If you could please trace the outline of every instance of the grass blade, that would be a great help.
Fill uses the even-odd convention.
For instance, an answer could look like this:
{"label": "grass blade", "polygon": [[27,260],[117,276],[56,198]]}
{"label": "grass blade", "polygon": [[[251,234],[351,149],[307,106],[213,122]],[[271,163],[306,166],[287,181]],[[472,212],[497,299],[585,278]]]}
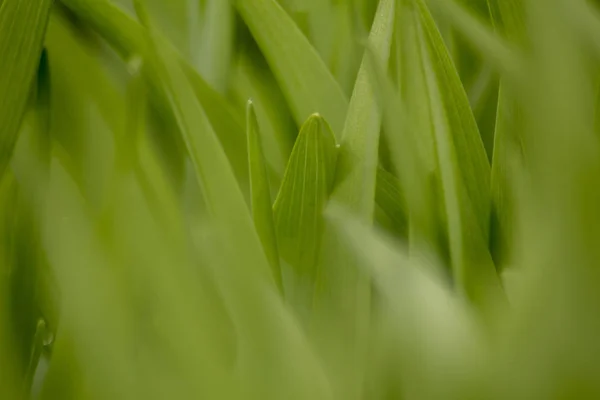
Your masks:
{"label": "grass blade", "polygon": [[276,230],[281,256],[294,270],[294,283],[297,279],[303,286],[314,287],[318,279],[317,258],[324,227],[322,213],[330,194],[334,177],[337,157],[336,143],[331,129],[323,117],[314,114],[304,124],[295,143],[273,210]]}
{"label": "grass blade", "polygon": [[[243,113],[235,111],[225,98],[208,84],[183,57],[161,39],[158,40],[165,46],[169,58],[177,60],[187,78],[195,96],[201,104],[222,145],[233,168],[238,182],[244,186],[248,178],[247,150],[246,145]],[[62,0],[61,2],[102,36],[124,59],[128,60],[135,56],[144,56],[146,52],[146,35],[142,27],[132,18],[117,6],[106,0]],[[160,80],[157,76],[157,72],[149,68],[147,82],[153,90],[151,94],[156,102],[166,110],[170,110],[170,103],[159,84]]]}
{"label": "grass blade", "polygon": [[141,3],[137,0],[136,7],[150,34],[152,51],[149,62],[158,72],[162,84],[176,118],[191,159],[209,211],[217,225],[225,231],[232,241],[231,245],[243,253],[247,263],[255,267],[263,277],[270,278],[268,263],[253,225],[241,191],[235,179],[232,169],[205,113],[189,84],[178,62],[170,57],[170,52],[164,49],[155,34]]}
{"label": "grass blade", "polygon": [[247,122],[248,150],[252,213],[255,227],[268,260],[271,266],[274,279],[280,291],[283,291],[283,287],[278,247],[275,232],[273,218],[273,211],[270,194],[270,186],[262,146],[259,127],[253,104],[250,100],[247,107]]}
{"label": "grass blade", "polygon": [[347,100],[340,87],[316,51],[291,18],[275,0],[233,0],[238,11],[248,26],[271,68],[289,104],[298,125],[302,124],[311,114],[318,112],[330,123],[336,137],[342,132],[347,106]]}
{"label": "grass blade", "polygon": [[1,3],[0,10],[0,56],[3,60],[0,73],[0,175],[3,174],[12,154],[31,91],[41,54],[52,0],[24,0],[10,1],[6,0]]}
{"label": "grass blade", "polygon": [[401,182],[393,175],[381,167],[378,167],[377,174],[377,183],[375,197],[376,202],[390,219],[393,225],[393,231],[401,237],[406,237],[408,226],[408,214],[405,196],[402,190]]}

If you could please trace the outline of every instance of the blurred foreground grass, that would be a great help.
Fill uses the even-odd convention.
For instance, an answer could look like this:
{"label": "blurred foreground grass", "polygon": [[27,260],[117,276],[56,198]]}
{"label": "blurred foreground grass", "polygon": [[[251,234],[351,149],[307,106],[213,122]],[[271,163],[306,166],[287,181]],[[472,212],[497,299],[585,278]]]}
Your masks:
{"label": "blurred foreground grass", "polygon": [[0,399],[600,399],[600,16],[594,2],[581,0],[53,0],[0,0]]}

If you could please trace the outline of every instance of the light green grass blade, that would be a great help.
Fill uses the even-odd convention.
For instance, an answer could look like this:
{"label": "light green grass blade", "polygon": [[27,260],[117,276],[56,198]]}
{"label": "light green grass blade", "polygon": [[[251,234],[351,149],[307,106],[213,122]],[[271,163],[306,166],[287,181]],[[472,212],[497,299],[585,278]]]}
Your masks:
{"label": "light green grass blade", "polygon": [[[476,368],[481,368],[479,363],[485,354],[485,345],[480,327],[470,309],[466,308],[461,300],[455,296],[444,277],[429,264],[416,262],[400,248],[395,247],[390,240],[341,209],[332,208],[326,213],[336,232],[355,256],[359,267],[372,277],[375,286],[386,304],[377,316],[385,329],[391,329],[390,336],[384,336],[372,344],[374,348],[383,344],[387,351],[382,358],[392,355],[393,368],[387,371],[392,379],[407,378],[400,387],[418,398],[429,399],[459,399],[465,396],[465,383],[476,376]],[[448,367],[453,370],[468,371],[463,378],[448,373]],[[381,344],[380,340],[390,341]]]}
{"label": "light green grass blade", "polygon": [[[341,141],[340,154],[336,174],[336,185],[333,200],[348,207],[366,220],[372,219],[374,206],[376,175],[378,160],[379,132],[381,125],[381,115],[377,101],[374,94],[365,59],[362,64],[358,74],[349,106]],[[395,0],[385,0],[380,2],[369,39],[370,45],[379,59],[384,65],[388,63],[391,47],[391,41],[394,24]]]}
{"label": "light green grass blade", "polygon": [[[499,270],[514,262],[513,257],[514,234],[517,228],[516,208],[516,200],[514,196],[514,175],[516,162],[524,162],[525,151],[523,143],[522,134],[524,127],[523,123],[522,108],[513,83],[508,79],[503,79],[499,94],[492,163],[491,178],[492,211],[490,244],[492,255]],[[497,32],[515,45],[521,44],[525,38],[525,19],[523,4],[514,0],[503,1],[493,0],[488,0],[492,21]]]}
{"label": "light green grass blade", "polygon": [[[245,261],[266,278],[272,279],[266,258],[263,252],[243,197],[227,158],[203,109],[197,99],[177,61],[172,58],[170,52],[165,49],[155,35],[140,2],[136,1],[136,6],[151,35],[152,54],[148,61],[157,70],[166,94],[171,104],[191,159],[208,208],[219,229],[223,229],[234,242],[230,243],[234,247],[239,247],[239,251],[245,251]],[[241,246],[236,246],[235,242],[240,242]]]}
{"label": "light green grass blade", "polygon": [[325,64],[303,34],[283,8],[274,0],[233,0],[238,11],[248,26],[270,66],[281,87],[298,125],[302,124],[311,114],[318,112],[331,124],[334,133],[338,138],[342,131],[346,114],[347,104],[347,99]]}
{"label": "light green grass blade", "polygon": [[376,202],[390,219],[393,225],[393,231],[401,237],[406,237],[408,229],[408,213],[405,196],[402,190],[401,182],[393,175],[381,167],[377,168],[377,183],[375,197]]}
{"label": "light green grass blade", "polygon": [[[192,66],[187,62],[169,45],[159,38],[160,44],[166,46],[169,58],[178,60],[181,68],[189,80],[189,85],[200,102],[224,149],[240,184],[244,185],[248,181],[247,156],[243,112],[238,112],[232,108],[230,104],[198,74]],[[106,0],[65,0],[60,2],[66,6],[101,35],[124,59],[128,60],[135,56],[144,56],[146,49],[146,35],[142,27],[119,7]],[[156,72],[149,68],[147,77],[149,85],[153,88],[151,95],[164,110],[169,110],[169,102],[158,83],[160,79],[156,76]]]}
{"label": "light green grass blade", "polygon": [[52,0],[6,0],[1,3],[0,10],[0,55],[2,62],[0,73],[0,174],[2,174],[8,164],[16,142],[19,129],[31,91],[41,54]]}
{"label": "light green grass blade", "polygon": [[190,48],[194,57],[193,63],[201,74],[211,86],[220,92],[224,93],[228,83],[231,60],[234,47],[235,15],[234,10],[228,0],[209,0],[205,6],[202,29],[197,38],[192,38],[191,45],[199,48],[194,53],[194,47]]}
{"label": "light green grass blade", "polygon": [[265,158],[273,173],[270,177],[272,183],[278,186],[281,180],[298,131],[284,97],[266,63],[256,46],[244,42],[239,50],[233,68],[232,91],[240,107],[245,104],[249,98],[253,100],[259,124],[261,128],[261,134]]}
{"label": "light green grass blade", "polygon": [[[339,398],[358,399],[364,389],[366,346],[371,310],[371,283],[364,271],[359,270],[354,255],[339,240],[336,234],[327,226],[319,261],[319,268],[321,276],[315,300],[320,349],[338,379],[336,388]],[[331,202],[346,209],[361,221],[372,225],[375,211],[375,192],[378,161],[379,137],[381,126],[381,113],[368,70],[366,55],[359,70],[344,127],[339,153]],[[396,0],[383,0],[379,3],[369,38],[369,43],[380,63],[387,65],[390,56]],[[335,338],[331,327],[346,333],[343,338]]]}
{"label": "light green grass blade", "polygon": [[424,2],[420,0],[405,1],[399,15],[404,23],[403,42],[407,50],[412,48],[414,52],[406,54],[404,74],[400,82],[401,89],[406,97],[405,101],[409,106],[408,112],[419,135],[415,142],[419,148],[416,153],[425,158],[425,166],[436,171],[439,187],[437,191],[442,216],[440,221],[447,236],[453,275],[460,291],[473,299],[488,295],[487,287],[495,285],[497,278],[487,247],[489,231],[490,205],[490,166],[466,95],[435,24]]}
{"label": "light green grass blade", "polygon": [[273,208],[270,193],[270,186],[262,146],[260,130],[253,104],[250,100],[247,106],[247,122],[248,150],[251,196],[251,201],[252,213],[255,227],[272,270],[273,276],[279,290],[283,292],[282,276],[279,258],[279,254],[274,225]]}
{"label": "light green grass blade", "polygon": [[337,157],[336,142],[330,127],[323,117],[314,114],[304,124],[295,143],[280,189],[273,208],[274,220],[281,257],[292,266],[297,277],[305,285],[314,286],[318,278],[317,258],[324,227],[322,213],[330,194],[334,177]]}

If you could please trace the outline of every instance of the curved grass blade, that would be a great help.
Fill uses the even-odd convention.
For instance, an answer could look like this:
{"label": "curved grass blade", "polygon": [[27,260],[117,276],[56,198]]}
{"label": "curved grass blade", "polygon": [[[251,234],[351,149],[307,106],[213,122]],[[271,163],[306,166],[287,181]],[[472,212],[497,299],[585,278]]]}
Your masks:
{"label": "curved grass blade", "polygon": [[268,263],[253,225],[241,191],[235,179],[232,169],[205,113],[189,84],[179,64],[164,47],[157,38],[142,4],[137,0],[135,4],[141,19],[149,31],[151,49],[149,63],[156,69],[161,80],[161,84],[169,100],[188,150],[191,159],[209,211],[219,229],[222,229],[245,261],[259,272],[265,278],[271,280],[272,276],[269,272]]}
{"label": "curved grass blade", "polygon": [[254,224],[266,255],[271,267],[274,279],[279,289],[283,294],[283,286],[278,247],[275,232],[273,218],[273,211],[270,193],[270,188],[262,146],[257,118],[252,101],[249,101],[247,107],[247,120],[248,152],[250,179],[251,201],[252,212]]}
{"label": "curved grass blade", "polygon": [[433,138],[435,142],[439,177],[443,195],[443,208],[447,221],[447,232],[453,275],[460,292],[478,304],[487,303],[490,297],[496,299],[500,287],[493,262],[487,248],[489,230],[490,204],[489,184],[490,168],[487,157],[464,91],[427,7],[422,0],[416,0],[414,5],[416,33],[423,55],[420,61],[427,92],[422,100],[428,104]]}
{"label": "curved grass blade", "polygon": [[10,1],[6,0],[1,3],[0,10],[0,56],[2,60],[0,71],[0,175],[4,173],[16,144],[18,133],[31,91],[41,54],[52,0],[24,0]]}
{"label": "curved grass blade", "polygon": [[267,65],[259,51],[254,45],[244,43],[238,53],[233,72],[232,84],[234,93],[241,106],[249,99],[253,99],[257,118],[260,126],[265,158],[273,173],[270,176],[271,181],[277,188],[281,180],[298,131],[284,97],[279,88]]}
{"label": "curved grass blade", "polygon": [[[513,255],[511,250],[516,223],[515,210],[516,202],[512,188],[511,175],[514,171],[513,166],[515,158],[522,162],[525,154],[521,133],[523,128],[523,117],[521,113],[518,98],[512,89],[510,80],[501,82],[499,94],[491,175],[492,214],[491,219],[490,246],[493,257],[499,270],[513,263]],[[518,44],[525,39],[525,11],[521,4],[514,0],[501,1],[495,0],[487,0],[492,20],[497,33]]]}
{"label": "curved grass blade", "polygon": [[[487,246],[489,231],[490,204],[489,183],[490,166],[466,95],[435,24],[424,2],[420,0],[406,0],[399,9],[398,25],[402,31],[400,37],[405,50],[403,56],[400,83],[401,93],[409,120],[401,124],[412,129],[400,131],[412,136],[406,142],[413,151],[410,164],[418,163],[422,177],[410,176],[405,170],[402,181],[421,188],[407,199],[411,216],[411,240],[418,239],[413,237],[413,229],[419,229],[427,243],[434,244],[440,240],[436,229],[441,229],[443,240],[438,250],[444,257],[444,241],[448,243],[453,274],[458,290],[477,303],[487,301],[488,287],[500,287]],[[416,202],[419,197],[433,208],[428,211]],[[433,188],[427,186],[428,174],[433,174]],[[437,223],[431,220],[431,215],[437,215]],[[380,86],[385,79],[379,78]],[[417,225],[413,227],[415,217]]]}
{"label": "curved grass blade", "polygon": [[[162,39],[158,39],[170,58],[178,61],[180,67],[186,76],[193,92],[202,106],[223,147],[232,166],[239,183],[243,185],[247,180],[248,173],[246,160],[247,156],[243,113],[238,112],[228,103],[226,99],[210,86],[181,55]],[[132,18],[117,6],[106,0],[61,0],[63,4],[100,34],[123,58],[128,60],[137,55],[144,56],[147,51],[146,41],[147,37],[142,27]],[[158,83],[160,80],[155,70],[148,68],[147,82],[153,90],[150,94],[164,109],[169,110],[170,106],[169,100]]]}
{"label": "curved grass blade", "polygon": [[[321,349],[328,363],[332,363],[335,374],[340,377],[336,387],[340,398],[359,399],[364,389],[365,365],[371,306],[371,283],[369,277],[359,269],[354,256],[339,240],[329,226],[325,233],[319,261],[320,276],[315,301],[318,331],[324,338]],[[368,69],[368,56],[364,55],[358,74],[347,114],[341,141],[331,202],[346,209],[362,222],[372,225],[374,219],[379,142],[382,116]],[[396,0],[380,0],[368,40],[378,61],[387,66],[390,55],[395,16]],[[343,338],[330,337],[332,326],[347,333]]]}
{"label": "curved grass blade", "polygon": [[273,210],[279,248],[282,259],[292,266],[298,279],[303,283],[313,286],[318,278],[317,259],[324,227],[322,213],[330,194],[333,182],[337,157],[336,143],[331,129],[323,117],[314,114],[304,124],[295,143]]}
{"label": "curved grass blade", "polygon": [[348,102],[340,87],[316,51],[291,18],[275,0],[233,0],[234,4],[247,25],[268,62],[289,104],[298,125],[302,124],[311,114],[318,112],[330,123],[336,138],[341,134],[344,124]]}

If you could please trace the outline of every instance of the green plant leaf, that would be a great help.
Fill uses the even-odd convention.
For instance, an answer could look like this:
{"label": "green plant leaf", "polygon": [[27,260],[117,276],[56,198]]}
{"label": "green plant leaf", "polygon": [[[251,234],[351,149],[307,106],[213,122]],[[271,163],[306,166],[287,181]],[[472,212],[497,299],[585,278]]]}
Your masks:
{"label": "green plant leaf", "polygon": [[172,59],[170,52],[161,43],[157,37],[140,2],[136,1],[136,7],[150,34],[151,55],[148,61],[157,71],[165,92],[169,100],[190,156],[210,214],[219,228],[223,230],[226,236],[232,240],[231,245],[244,255],[246,262],[254,267],[261,276],[272,281],[272,276],[269,272],[268,262],[263,252],[243,197],[225,153],[204,111],[190,86],[177,60]]}
{"label": "green plant leaf", "polygon": [[[514,262],[512,248],[514,234],[517,224],[515,212],[516,201],[513,188],[514,184],[515,160],[523,163],[525,151],[521,135],[524,128],[519,96],[515,92],[512,86],[513,82],[506,79],[502,81],[499,93],[492,162],[491,179],[492,212],[491,219],[490,246],[492,255],[499,270]],[[525,39],[524,9],[516,0],[504,1],[488,0],[492,21],[497,32],[516,44]]]}
{"label": "green plant leaf", "polygon": [[347,100],[340,87],[316,51],[291,18],[275,0],[232,0],[251,32],[268,62],[291,108],[296,121],[300,125],[312,114],[318,112],[331,124],[334,134],[338,137],[342,131],[346,114]]}
{"label": "green plant leaf", "polygon": [[[246,157],[247,153],[245,135],[243,113],[234,110],[227,100],[208,84],[189,63],[161,38],[158,39],[170,58],[177,60],[181,68],[189,81],[189,85],[202,106],[222,145],[232,166],[238,181],[244,190],[248,177]],[[128,60],[135,56],[144,56],[147,51],[145,31],[138,23],[117,6],[106,0],[61,0],[62,3],[99,33],[124,59]],[[156,76],[157,72],[148,68],[147,82],[153,90],[151,94],[156,102],[165,110],[169,110],[169,100],[158,83],[160,79]]]}
{"label": "green plant leaf", "polygon": [[375,197],[376,202],[390,219],[393,226],[393,231],[401,237],[406,237],[408,226],[408,214],[405,196],[402,190],[401,182],[392,174],[381,167],[377,168],[377,181]]}
{"label": "green plant leaf", "polygon": [[279,289],[283,292],[282,276],[279,258],[279,254],[273,219],[274,219],[270,193],[270,186],[262,146],[259,127],[253,104],[250,100],[247,106],[247,122],[248,150],[252,212],[254,224],[266,255],[271,267],[274,279]]}
{"label": "green plant leaf", "polygon": [[264,59],[255,45],[244,43],[239,50],[233,70],[232,84],[234,93],[241,107],[249,98],[253,100],[258,121],[261,128],[261,134],[265,158],[273,173],[269,175],[272,183],[278,187],[281,180],[298,131],[289,109],[281,92]]}
{"label": "green plant leaf", "polygon": [[3,60],[0,71],[0,174],[3,174],[12,154],[31,91],[41,54],[52,0],[23,0],[19,1],[2,1],[0,8],[0,56]]}
{"label": "green plant leaf", "polygon": [[[328,226],[324,235],[322,249],[319,258],[319,269],[320,277],[315,302],[317,331],[326,338],[319,343],[327,363],[331,363],[332,367],[339,379],[335,388],[340,398],[359,399],[364,389],[364,363],[367,352],[368,327],[371,315],[371,283],[369,277],[359,269],[354,255]],[[360,220],[370,225],[374,219],[379,142],[382,116],[368,69],[368,55],[364,55],[348,110],[341,141],[331,202],[347,210]],[[380,63],[387,65],[389,60],[393,32],[396,0],[380,0],[369,38],[369,45]],[[343,338],[331,338],[331,325],[346,333]]]}
{"label": "green plant leaf", "polygon": [[439,33],[425,3],[420,0],[404,1],[399,14],[403,28],[403,42],[406,50],[403,73],[400,83],[413,127],[419,136],[415,139],[416,151],[423,160],[426,170],[435,171],[438,188],[433,193],[439,193],[438,200],[440,216],[439,223],[447,239],[454,279],[460,291],[476,302],[486,301],[479,296],[487,296],[489,287],[498,286],[498,279],[488,250],[489,224],[491,201],[489,192],[490,166],[466,95]]}
{"label": "green plant leaf", "polygon": [[281,257],[293,267],[298,278],[305,284],[314,285],[318,279],[317,258],[324,227],[322,213],[329,196],[334,178],[337,153],[335,139],[330,127],[323,117],[314,114],[303,125],[295,144],[273,209],[275,226]]}

